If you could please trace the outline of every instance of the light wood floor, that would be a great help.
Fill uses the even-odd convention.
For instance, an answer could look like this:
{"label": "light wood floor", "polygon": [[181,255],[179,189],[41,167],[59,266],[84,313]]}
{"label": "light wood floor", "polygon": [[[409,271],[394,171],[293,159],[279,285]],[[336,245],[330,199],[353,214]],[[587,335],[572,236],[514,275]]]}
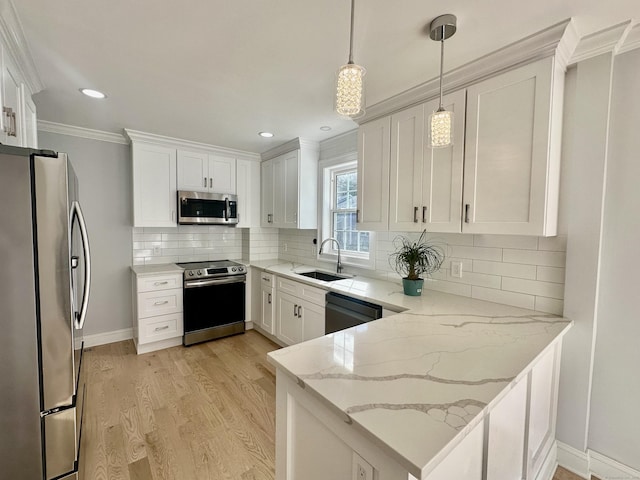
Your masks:
{"label": "light wood floor", "polygon": [[[86,349],[87,397],[81,451],[85,480],[210,480],[273,480],[275,467],[275,371],[266,358],[266,353],[279,347],[255,331],[186,348],[177,347],[138,356],[131,341]],[[559,468],[553,480],[580,480],[577,476]]]}

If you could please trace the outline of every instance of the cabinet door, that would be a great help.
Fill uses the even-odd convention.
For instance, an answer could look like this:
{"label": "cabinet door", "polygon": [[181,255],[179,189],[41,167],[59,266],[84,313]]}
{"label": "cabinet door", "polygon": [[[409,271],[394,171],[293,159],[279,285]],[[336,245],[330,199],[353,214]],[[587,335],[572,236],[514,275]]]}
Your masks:
{"label": "cabinet door", "polygon": [[277,337],[282,341],[288,345],[292,345],[301,342],[303,338],[302,320],[298,316],[298,309],[301,303],[299,299],[289,294],[278,292],[276,301],[277,303],[277,312],[278,326]]}
{"label": "cabinet door", "polygon": [[325,308],[308,302],[303,302],[299,307],[299,316],[301,317],[303,328],[303,336],[302,340],[305,341],[325,335]]}
{"label": "cabinet door", "polygon": [[357,228],[361,230],[388,231],[389,203],[389,177],[390,155],[390,116],[364,124],[358,128],[358,212],[357,217],[358,221]]}
{"label": "cabinet door", "polygon": [[236,159],[233,157],[217,155],[209,155],[208,167],[209,177],[209,191],[215,193],[219,193],[236,194]]}
{"label": "cabinet door", "polygon": [[209,187],[208,162],[208,156],[206,153],[192,152],[177,150],[177,161],[178,171],[177,176],[178,180],[178,190],[207,192]]}
{"label": "cabinet door", "polygon": [[426,143],[428,136],[427,132],[429,116],[439,107],[439,100],[434,100],[425,104],[424,156],[422,174],[422,203],[420,207],[421,228],[431,232],[461,232],[464,148],[465,122],[465,109],[466,91],[459,91],[443,97],[443,104],[446,110],[454,112],[454,138],[453,145],[445,148],[431,148]]}
{"label": "cabinet door", "polygon": [[272,159],[261,163],[261,212],[260,223],[262,227],[273,227],[274,201],[274,163]]}
{"label": "cabinet door", "polygon": [[176,185],[176,149],[142,143],[134,143],[132,147],[134,222],[134,227],[176,227],[176,206],[177,202]]}
{"label": "cabinet door", "polygon": [[[23,112],[21,110],[22,100],[22,84],[17,70],[9,60],[5,54],[3,57],[2,80],[2,104],[3,108],[2,117],[2,126],[4,130],[1,136],[3,139],[2,143],[8,145],[23,146],[22,129],[22,122],[21,117]],[[10,109],[10,111],[5,112],[5,109]]]}
{"label": "cabinet door", "polygon": [[422,178],[424,139],[424,105],[419,105],[394,114],[391,118],[390,192],[389,223],[389,231],[419,231],[423,229],[421,216],[422,210]]}
{"label": "cabinet door", "polygon": [[256,161],[244,160],[238,159],[236,163],[236,194],[238,197],[238,211],[239,223],[235,226],[239,228],[259,227],[260,209],[260,163]]}
{"label": "cabinet door", "polygon": [[273,159],[273,200],[272,225],[279,228],[284,226],[284,216],[286,205],[286,185],[285,181],[286,177],[286,159],[285,155],[282,155]]}
{"label": "cabinet door", "polygon": [[299,196],[298,179],[299,173],[298,164],[299,150],[285,154],[283,162],[284,164],[284,189],[282,189],[284,194],[284,199],[283,203],[284,209],[282,216],[282,228],[296,228],[298,221],[298,200]]}
{"label": "cabinet door", "polygon": [[24,103],[24,107],[22,119],[23,131],[23,146],[31,148],[37,148],[38,144],[37,133],[37,116],[36,107],[27,88],[23,85],[22,87]]}
{"label": "cabinet door", "polygon": [[260,325],[267,333],[274,334],[274,326],[273,322],[274,310],[274,306],[273,289],[269,287],[262,286],[262,303],[261,320]]}
{"label": "cabinet door", "polygon": [[467,118],[464,187],[465,221],[462,231],[470,233],[482,233],[540,235],[549,234],[545,230],[545,221],[548,163],[550,156],[550,120],[552,105],[553,58],[548,58],[505,73],[476,84],[467,90]]}

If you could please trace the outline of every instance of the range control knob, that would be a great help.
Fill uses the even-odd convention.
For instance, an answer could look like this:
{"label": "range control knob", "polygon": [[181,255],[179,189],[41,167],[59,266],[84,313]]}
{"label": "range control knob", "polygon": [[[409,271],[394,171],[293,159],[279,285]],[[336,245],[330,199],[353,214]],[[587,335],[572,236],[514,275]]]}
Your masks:
{"label": "range control knob", "polygon": [[232,272],[236,272],[237,270],[237,268],[235,267],[233,267],[231,268]]}
{"label": "range control knob", "polygon": [[189,271],[188,274],[188,275],[192,277],[193,275],[194,277],[194,273],[193,271]]}
{"label": "range control knob", "polygon": [[201,276],[203,274],[202,270],[198,270],[197,273],[197,275]]}
{"label": "range control knob", "polygon": [[244,272],[245,268],[243,266],[239,266],[241,267],[238,267],[238,272]]}

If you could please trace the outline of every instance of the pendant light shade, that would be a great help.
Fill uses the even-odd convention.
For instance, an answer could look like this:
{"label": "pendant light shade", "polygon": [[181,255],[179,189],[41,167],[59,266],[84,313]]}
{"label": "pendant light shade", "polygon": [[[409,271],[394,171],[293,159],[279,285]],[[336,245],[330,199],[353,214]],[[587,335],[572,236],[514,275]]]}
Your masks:
{"label": "pendant light shade", "polygon": [[349,59],[347,64],[340,67],[337,74],[337,78],[335,108],[340,115],[348,116],[354,118],[364,115],[364,83],[363,78],[366,72],[364,68],[358,65],[353,62],[353,42],[354,14],[355,0],[351,0],[351,16],[350,39]]}
{"label": "pendant light shade", "polygon": [[440,95],[439,108],[430,115],[428,123],[428,138],[429,146],[433,148],[441,148],[453,145],[454,125],[454,113],[446,110],[443,105],[443,74],[444,52],[444,40],[453,36],[456,31],[457,18],[454,15],[449,14],[440,16],[433,20],[430,26],[430,39],[441,42],[440,77]]}

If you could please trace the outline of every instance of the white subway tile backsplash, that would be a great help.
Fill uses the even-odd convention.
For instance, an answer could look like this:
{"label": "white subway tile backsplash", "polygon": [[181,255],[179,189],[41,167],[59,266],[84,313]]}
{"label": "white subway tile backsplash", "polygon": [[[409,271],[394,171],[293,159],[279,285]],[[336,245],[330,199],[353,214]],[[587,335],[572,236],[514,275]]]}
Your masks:
{"label": "white subway tile backsplash", "polygon": [[537,296],[535,300],[535,310],[536,310],[557,315],[563,315],[563,310],[564,303],[562,300],[544,297]]}
{"label": "white subway tile backsplash", "polygon": [[429,290],[434,290],[442,292],[447,293],[469,297],[471,296],[472,286],[470,285],[458,283],[454,283],[446,281],[434,279],[427,279],[424,283],[423,288]]}
{"label": "white subway tile backsplash", "polygon": [[555,267],[537,266],[537,274],[536,279],[542,281],[558,283],[564,283],[565,275],[565,269],[563,268]]}
{"label": "white subway tile backsplash", "polygon": [[543,251],[517,250],[513,249],[504,249],[502,261],[508,263],[516,263],[547,266],[561,267],[565,267],[566,256],[565,252]]}
{"label": "white subway tile backsplash", "polygon": [[540,237],[539,242],[538,249],[545,251],[566,251],[567,241],[567,237],[563,235],[552,237]]}
{"label": "white subway tile backsplash", "polygon": [[477,299],[529,309],[534,309],[535,303],[535,297],[531,295],[481,287],[472,286],[472,290],[471,297]]}
{"label": "white subway tile backsplash", "polygon": [[498,248],[475,247],[459,246],[451,245],[448,250],[447,256],[464,258],[469,259],[474,259],[494,261],[502,261],[502,249]]}
{"label": "white subway tile backsplash", "polygon": [[504,235],[473,235],[474,246],[483,247],[487,247],[510,248],[515,249],[536,250],[538,247],[538,237],[526,236]]}
{"label": "white subway tile backsplash", "polygon": [[563,299],[564,291],[564,284],[545,282],[534,280],[520,279],[508,277],[504,277],[502,283],[502,288],[503,290],[516,292],[558,299]]}
{"label": "white subway tile backsplash", "polygon": [[[528,265],[507,263],[478,260],[473,260],[472,265],[473,272],[511,277],[531,279],[536,279],[536,265]],[[463,267],[463,275],[466,273]]]}

